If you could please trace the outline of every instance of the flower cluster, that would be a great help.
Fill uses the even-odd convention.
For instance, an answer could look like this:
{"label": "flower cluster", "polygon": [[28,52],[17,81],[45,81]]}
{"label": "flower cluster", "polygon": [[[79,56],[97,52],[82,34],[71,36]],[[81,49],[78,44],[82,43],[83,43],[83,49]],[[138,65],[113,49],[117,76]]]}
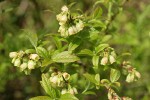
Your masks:
{"label": "flower cluster", "polygon": [[60,27],[59,28],[58,32],[60,32],[61,36],[65,37],[76,34],[77,33],[81,31],[82,29],[83,31],[84,25],[82,19],[81,21],[82,16],[72,16],[70,12],[69,11],[67,6],[64,6],[61,8],[62,12],[56,16],[56,17],[59,22]]}
{"label": "flower cluster", "polygon": [[109,88],[108,91],[108,99],[111,100],[133,100],[131,98],[127,97],[119,97],[113,89]]}
{"label": "flower cluster", "polygon": [[101,60],[101,65],[112,64],[117,61],[116,60],[115,57],[116,59],[116,55],[114,51],[110,51],[112,52],[105,52],[104,51],[103,56]]}
{"label": "flower cluster", "polygon": [[55,72],[51,74],[50,81],[54,86],[62,87],[66,84],[64,83],[67,82],[70,78],[70,74],[69,74],[65,72],[61,73],[63,72]]}
{"label": "flower cluster", "polygon": [[20,52],[10,52],[9,57],[12,58],[12,62],[14,65],[15,66],[19,67],[21,71],[30,70],[35,69],[36,65],[37,65],[40,63],[38,62],[40,58],[37,54],[28,54],[23,51],[18,51]]}
{"label": "flower cluster", "polygon": [[130,63],[131,62],[127,62],[125,61],[124,60],[123,65],[122,67],[128,71],[128,74],[126,78],[126,82],[131,83],[129,82],[137,81],[141,76],[141,74],[137,71],[136,70],[136,69],[131,66]]}
{"label": "flower cluster", "polygon": [[77,94],[78,94],[77,89],[74,87],[67,89],[62,89],[61,94],[69,93],[74,95]]}

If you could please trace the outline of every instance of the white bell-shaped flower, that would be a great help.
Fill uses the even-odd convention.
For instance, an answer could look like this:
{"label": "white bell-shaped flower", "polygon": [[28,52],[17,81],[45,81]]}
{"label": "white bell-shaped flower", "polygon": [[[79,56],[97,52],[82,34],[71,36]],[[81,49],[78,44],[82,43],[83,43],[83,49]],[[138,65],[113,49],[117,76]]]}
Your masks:
{"label": "white bell-shaped flower", "polygon": [[28,63],[28,69],[34,69],[36,64],[33,60],[29,60]]}
{"label": "white bell-shaped flower", "polygon": [[19,66],[21,65],[21,61],[20,58],[17,58],[14,62],[14,66],[20,67]]}
{"label": "white bell-shaped flower", "polygon": [[83,30],[84,26],[83,22],[80,20],[76,25],[76,27],[78,31],[78,32],[82,30]]}
{"label": "white bell-shaped flower", "polygon": [[26,63],[24,63],[20,65],[20,67],[21,71],[25,70],[28,66],[28,64]]}
{"label": "white bell-shaped flower", "polygon": [[41,58],[36,54],[30,54],[29,58],[30,56],[30,59],[37,61]]}
{"label": "white bell-shaped flower", "polygon": [[16,52],[10,52],[9,55],[10,58],[14,58],[18,56],[18,53]]}
{"label": "white bell-shaped flower", "polygon": [[60,9],[64,12],[68,12],[68,7],[65,5]]}
{"label": "white bell-shaped flower", "polygon": [[63,76],[65,80],[69,80],[70,78],[70,74],[69,74],[65,72],[64,71]]}
{"label": "white bell-shaped flower", "polygon": [[56,75],[52,77],[50,77],[50,82],[54,83],[55,84],[59,83],[58,82],[58,76]]}
{"label": "white bell-shaped flower", "polygon": [[115,61],[116,62],[115,58],[113,57],[115,56],[109,55],[109,60],[112,65]]}
{"label": "white bell-shaped flower", "polygon": [[101,65],[106,65],[108,62],[108,56],[107,58],[106,56],[102,58],[101,61]]}

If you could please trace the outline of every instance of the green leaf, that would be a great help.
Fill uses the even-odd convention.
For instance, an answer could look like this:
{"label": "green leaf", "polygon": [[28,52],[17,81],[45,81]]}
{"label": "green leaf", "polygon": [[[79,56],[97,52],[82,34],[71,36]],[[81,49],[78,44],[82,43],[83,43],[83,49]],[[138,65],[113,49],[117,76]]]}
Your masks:
{"label": "green leaf", "polygon": [[98,74],[95,75],[95,81],[96,79],[97,83],[100,83],[100,75]]}
{"label": "green leaf", "polygon": [[122,53],[121,56],[131,56],[131,53],[127,52],[126,53]]}
{"label": "green leaf", "polygon": [[99,31],[94,28],[91,28],[89,32],[89,34],[90,32],[89,37],[91,41],[96,40],[99,38]]}
{"label": "green leaf", "polygon": [[56,47],[59,49],[62,47],[62,42],[61,44],[60,38],[56,37],[53,37]]}
{"label": "green leaf", "polygon": [[102,40],[101,42],[107,42],[109,40],[111,40],[109,39],[113,36],[111,35],[105,35]]}
{"label": "green leaf", "polygon": [[59,53],[52,56],[52,60],[55,62],[66,63],[78,61],[79,59],[77,56],[73,55],[69,52],[68,51],[64,51],[64,52]]}
{"label": "green leaf", "polygon": [[31,98],[28,100],[53,100],[53,99],[47,96],[39,96]]}
{"label": "green leaf", "polygon": [[26,54],[35,53],[35,49],[27,49],[25,52]]}
{"label": "green leaf", "polygon": [[115,82],[111,84],[111,86],[117,89],[118,90],[119,90],[120,84],[119,82]]}
{"label": "green leaf", "polygon": [[112,82],[116,82],[120,77],[120,71],[115,69],[111,69],[110,76],[111,83]]}
{"label": "green leaf", "polygon": [[82,75],[91,82],[95,84],[97,84],[97,82],[95,78],[95,75],[89,74],[87,73]]}
{"label": "green leaf", "polygon": [[95,95],[96,97],[96,93],[92,91],[87,91],[82,94],[89,95]]}
{"label": "green leaf", "polygon": [[49,53],[48,52],[45,48],[41,47],[37,47],[36,50],[38,55],[44,58],[48,58],[49,57]]}
{"label": "green leaf", "polygon": [[98,5],[100,3],[104,3],[106,1],[104,0],[99,0],[95,2],[93,6],[93,7],[97,7],[95,6]]}
{"label": "green leaf", "polygon": [[78,2],[73,2],[69,4],[68,7],[70,8],[74,6],[76,6],[74,5]]}
{"label": "green leaf", "polygon": [[103,85],[109,86],[110,82],[108,79],[102,79],[101,82]]}
{"label": "green leaf", "polygon": [[102,21],[94,19],[93,19],[88,22],[89,26],[96,27],[102,27],[103,28],[107,26],[102,22]]}
{"label": "green leaf", "polygon": [[38,38],[36,33],[34,33],[30,30],[24,30],[24,32],[30,41],[32,45],[36,48],[37,46]]}
{"label": "green leaf", "polygon": [[73,95],[69,93],[68,93],[61,95],[61,96],[59,100],[80,100],[77,98]]}
{"label": "green leaf", "polygon": [[93,62],[94,67],[98,67],[99,61],[99,56],[94,55],[92,59],[92,64]]}
{"label": "green leaf", "polygon": [[76,49],[80,44],[81,43],[81,39],[76,39],[70,43],[68,49],[68,51],[72,51]]}
{"label": "green leaf", "polygon": [[98,53],[108,47],[110,46],[107,44],[101,44],[99,45],[95,48],[96,53]]}
{"label": "green leaf", "polygon": [[42,81],[40,81],[41,84],[47,94],[53,99],[57,97],[58,95],[59,97],[59,91],[53,88],[50,83],[49,79],[44,75],[46,74],[42,74]]}
{"label": "green leaf", "polygon": [[93,56],[93,52],[91,50],[87,49],[84,49],[82,50],[77,54],[82,55],[86,55]]}
{"label": "green leaf", "polygon": [[42,62],[42,67],[47,66],[50,64],[52,64],[54,62],[50,59],[44,59]]}
{"label": "green leaf", "polygon": [[95,18],[96,19],[101,17],[102,13],[102,9],[100,7],[96,7],[98,8],[94,9],[94,14],[92,14],[93,16],[93,20]]}

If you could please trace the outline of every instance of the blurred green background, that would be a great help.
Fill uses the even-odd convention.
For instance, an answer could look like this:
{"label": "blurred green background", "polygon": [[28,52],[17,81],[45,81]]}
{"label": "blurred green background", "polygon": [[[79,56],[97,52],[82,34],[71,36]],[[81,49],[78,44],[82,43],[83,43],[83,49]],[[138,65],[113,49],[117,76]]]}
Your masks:
{"label": "blurred green background", "polygon": [[[10,51],[14,51],[23,50],[27,48],[32,48],[32,47],[28,40],[24,36],[21,29],[32,29],[38,34],[39,38],[44,36],[46,33],[50,33],[57,32],[58,27],[58,23],[56,20],[55,16],[59,13],[61,6],[65,4],[67,0],[0,0],[0,100],[28,100],[28,98],[39,95],[44,94],[42,88],[39,88],[40,86],[39,82],[40,78],[40,71],[36,70],[29,76],[24,75],[24,73],[19,72],[16,68],[12,66],[11,61],[8,56]],[[150,0],[129,0],[123,7],[123,11],[116,17],[112,23],[111,30],[110,34],[114,36],[110,41],[110,43],[116,50],[118,54],[124,52],[129,52],[132,54],[129,58],[130,60],[136,68],[142,74],[142,78],[138,81],[130,84],[123,83],[120,91],[120,95],[125,95],[133,98],[133,100],[150,100]],[[69,0],[69,2],[78,2],[73,9],[81,9],[86,13],[91,7],[95,0]]]}

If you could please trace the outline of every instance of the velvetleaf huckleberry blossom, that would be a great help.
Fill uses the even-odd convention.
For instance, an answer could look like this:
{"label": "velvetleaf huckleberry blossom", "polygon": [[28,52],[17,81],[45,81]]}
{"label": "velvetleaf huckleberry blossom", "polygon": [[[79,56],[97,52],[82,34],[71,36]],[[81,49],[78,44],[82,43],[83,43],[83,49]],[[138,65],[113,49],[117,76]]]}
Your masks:
{"label": "velvetleaf huckleberry blossom", "polygon": [[60,32],[61,36],[64,37],[65,37],[76,34],[82,30],[83,30],[84,26],[83,21],[81,19],[81,15],[79,16],[73,16],[70,12],[67,6],[64,6],[61,8],[62,12],[56,16],[56,17],[59,22],[60,28],[59,26],[58,32]]}

